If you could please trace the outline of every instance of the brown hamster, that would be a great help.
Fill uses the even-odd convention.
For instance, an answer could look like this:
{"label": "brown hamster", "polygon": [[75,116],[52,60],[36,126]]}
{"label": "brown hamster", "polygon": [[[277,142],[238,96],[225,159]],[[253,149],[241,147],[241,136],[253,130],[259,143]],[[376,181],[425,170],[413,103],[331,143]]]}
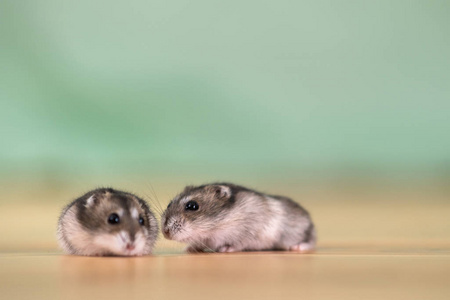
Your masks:
{"label": "brown hamster", "polygon": [[265,194],[237,185],[226,183],[216,183],[198,186],[188,186],[170,202],[162,217],[161,224],[163,233],[166,238],[189,244],[188,251],[192,252],[210,250],[218,252],[252,251],[263,250],[289,250],[303,252],[308,252],[314,249],[316,241],[316,231],[308,212],[292,200],[286,197]]}
{"label": "brown hamster", "polygon": [[59,219],[57,233],[59,245],[67,254],[94,256],[106,256],[110,255],[123,256],[137,256],[151,254],[158,232],[158,226],[157,221],[146,202],[133,194],[108,188],[101,188],[88,192],[65,207]]}

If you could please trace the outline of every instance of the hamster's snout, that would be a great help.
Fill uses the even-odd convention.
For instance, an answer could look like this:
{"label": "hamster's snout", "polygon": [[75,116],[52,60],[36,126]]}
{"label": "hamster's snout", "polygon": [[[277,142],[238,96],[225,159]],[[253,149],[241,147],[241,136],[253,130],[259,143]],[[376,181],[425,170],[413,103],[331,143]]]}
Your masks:
{"label": "hamster's snout", "polygon": [[138,234],[122,231],[120,234],[120,237],[123,245],[125,249],[130,251],[135,249],[138,237],[139,237]]}
{"label": "hamster's snout", "polygon": [[134,234],[132,233],[123,231],[120,235],[121,240],[119,246],[121,254],[126,256],[131,255],[140,255],[145,246],[145,239],[143,239],[143,237],[142,233],[138,232]]}
{"label": "hamster's snout", "polygon": [[168,225],[168,223],[169,219],[164,215],[162,217],[161,224],[163,236],[168,239],[170,239],[171,238],[170,233],[170,229]]}
{"label": "hamster's snout", "polygon": [[135,246],[133,242],[131,243],[127,243],[126,245],[126,249],[129,251],[131,251],[135,249]]}
{"label": "hamster's snout", "polygon": [[178,235],[181,230],[182,226],[181,220],[177,218],[171,217],[167,218],[162,219],[162,232],[165,238],[170,239],[174,239],[174,237]]}
{"label": "hamster's snout", "polygon": [[167,221],[165,225],[164,223],[163,230],[163,234],[166,238],[171,239],[171,236],[169,227],[167,225]]}

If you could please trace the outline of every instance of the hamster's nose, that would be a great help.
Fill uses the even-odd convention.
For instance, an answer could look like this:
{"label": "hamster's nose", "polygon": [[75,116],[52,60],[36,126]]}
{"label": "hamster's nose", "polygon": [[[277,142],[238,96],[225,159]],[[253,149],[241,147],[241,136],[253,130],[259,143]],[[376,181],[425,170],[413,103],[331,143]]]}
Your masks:
{"label": "hamster's nose", "polygon": [[163,232],[163,233],[165,237],[170,239],[171,238],[170,233],[170,231],[168,227],[164,227]]}
{"label": "hamster's nose", "polygon": [[135,249],[135,245],[132,243],[127,243],[126,245],[126,249],[130,251]]}

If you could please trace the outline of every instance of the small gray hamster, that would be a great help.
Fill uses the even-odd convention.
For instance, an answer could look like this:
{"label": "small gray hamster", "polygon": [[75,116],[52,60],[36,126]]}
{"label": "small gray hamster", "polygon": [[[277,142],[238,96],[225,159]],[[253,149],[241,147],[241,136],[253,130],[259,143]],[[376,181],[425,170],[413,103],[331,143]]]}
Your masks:
{"label": "small gray hamster", "polygon": [[75,200],[64,208],[58,222],[57,236],[60,247],[68,254],[92,256],[137,256],[146,255],[151,253],[159,231],[157,221],[146,202],[133,194],[108,188],[100,188],[89,192]]}
{"label": "small gray hamster", "polygon": [[187,252],[201,252],[207,250],[218,252],[252,251],[265,250],[288,250],[302,252],[309,252],[314,250],[316,242],[316,230],[308,212],[298,204],[287,197],[264,194],[244,187],[228,183],[214,183],[198,186],[188,186],[170,202],[162,216],[161,223],[163,233],[166,238],[181,242],[188,243]]}

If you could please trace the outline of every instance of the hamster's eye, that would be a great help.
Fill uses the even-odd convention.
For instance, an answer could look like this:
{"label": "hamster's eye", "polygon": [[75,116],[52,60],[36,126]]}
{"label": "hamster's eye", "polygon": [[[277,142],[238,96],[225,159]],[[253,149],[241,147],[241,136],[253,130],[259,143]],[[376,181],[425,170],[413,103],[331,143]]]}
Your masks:
{"label": "hamster's eye", "polygon": [[168,209],[172,204],[172,202],[170,202],[167,207]]}
{"label": "hamster's eye", "polygon": [[118,215],[116,213],[112,213],[108,218],[108,223],[114,225],[120,223],[120,219]]}
{"label": "hamster's eye", "polygon": [[139,217],[139,221],[138,219],[140,225],[144,225],[145,223],[144,218],[143,217]]}
{"label": "hamster's eye", "polygon": [[199,206],[197,202],[192,200],[188,202],[187,201],[185,208],[186,210],[190,210],[195,211],[199,209]]}

